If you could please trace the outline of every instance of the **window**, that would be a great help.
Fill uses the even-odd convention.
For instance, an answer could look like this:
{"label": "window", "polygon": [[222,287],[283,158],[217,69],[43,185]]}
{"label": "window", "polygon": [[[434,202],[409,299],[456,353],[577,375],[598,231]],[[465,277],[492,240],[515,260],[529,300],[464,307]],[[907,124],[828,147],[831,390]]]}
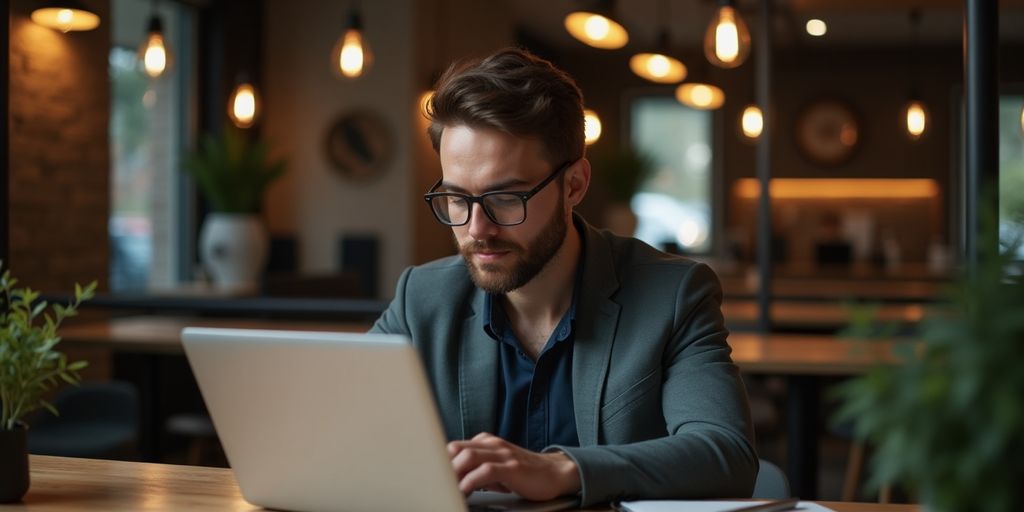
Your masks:
{"label": "window", "polygon": [[188,116],[193,96],[189,85],[193,73],[188,67],[194,60],[190,58],[193,12],[179,3],[158,3],[168,46],[174,59],[168,71],[158,79],[151,79],[141,71],[137,51],[144,38],[152,7],[150,3],[133,0],[113,0],[112,5],[112,48],[109,58],[109,70],[111,85],[110,143],[111,165],[111,210],[109,222],[110,250],[110,289],[115,292],[151,290],[176,286],[184,272],[189,238],[184,236],[188,209],[188,197],[182,184],[179,161],[186,141],[190,140]]}
{"label": "window", "polygon": [[1016,259],[1024,260],[1024,95],[1001,95],[999,104],[999,224],[1001,241],[1006,244],[1016,245]]}
{"label": "window", "polygon": [[633,148],[651,158],[653,167],[630,204],[637,217],[636,237],[658,248],[677,248],[688,253],[707,253],[711,247],[712,141],[712,112],[688,108],[670,97],[641,97],[632,101],[630,132]]}

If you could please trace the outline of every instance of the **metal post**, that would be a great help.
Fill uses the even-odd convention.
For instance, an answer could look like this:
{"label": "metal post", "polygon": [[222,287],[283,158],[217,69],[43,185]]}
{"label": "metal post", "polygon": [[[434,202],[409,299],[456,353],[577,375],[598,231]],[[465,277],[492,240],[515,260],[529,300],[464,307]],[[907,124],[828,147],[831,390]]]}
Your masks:
{"label": "metal post", "polygon": [[965,12],[963,38],[965,70],[966,120],[966,155],[965,196],[965,257],[969,269],[975,268],[982,254],[992,254],[997,249],[998,237],[996,226],[989,226],[988,231],[982,231],[984,222],[995,222],[998,210],[998,29],[998,6],[996,0],[965,0]]}
{"label": "metal post", "polygon": [[10,76],[9,72],[10,30],[10,4],[8,0],[0,0],[0,57],[0,260],[6,269],[9,264],[9,178],[9,86]]}
{"label": "metal post", "polygon": [[755,49],[756,53],[756,101],[762,112],[763,128],[757,147],[756,171],[760,186],[760,192],[757,217],[757,266],[760,278],[760,282],[757,294],[758,308],[758,326],[760,331],[767,333],[771,331],[771,301],[772,263],[772,223],[770,190],[771,166],[771,153],[774,118],[771,96],[772,64],[771,60],[772,52],[772,0],[763,0],[761,4],[760,20]]}

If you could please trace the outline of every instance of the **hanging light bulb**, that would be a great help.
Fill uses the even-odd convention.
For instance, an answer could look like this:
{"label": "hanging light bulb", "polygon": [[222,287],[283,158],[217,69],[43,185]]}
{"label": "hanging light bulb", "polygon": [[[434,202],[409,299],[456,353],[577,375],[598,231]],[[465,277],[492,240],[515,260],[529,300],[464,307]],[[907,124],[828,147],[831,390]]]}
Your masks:
{"label": "hanging light bulb", "polygon": [[613,12],[614,0],[593,0],[587,8],[582,8],[568,14],[564,21],[565,28],[574,38],[592,47],[602,49],[618,49],[624,47],[629,41],[628,33],[624,27],[616,21]]}
{"label": "hanging light bulb", "polygon": [[98,27],[100,23],[100,19],[98,15],[90,10],[77,0],[65,0],[53,2],[45,2],[34,10],[31,15],[31,19],[37,24],[66,33],[70,31],[85,31],[92,30]]}
{"label": "hanging light bulb", "polygon": [[824,36],[827,32],[827,24],[823,20],[819,19],[811,19],[806,22],[805,27],[806,32],[810,35],[816,37],[820,37]]}
{"label": "hanging light bulb", "polygon": [[905,125],[908,136],[913,140],[919,140],[927,129],[928,117],[928,113],[924,104],[920,101],[916,99],[912,99],[907,105],[904,110]]}
{"label": "hanging light bulb", "polygon": [[742,64],[749,55],[750,47],[750,34],[747,25],[732,4],[732,0],[720,0],[718,8],[709,25],[705,35],[704,46],[706,58],[714,65],[723,68],[735,68]]}
{"label": "hanging light bulb", "polygon": [[349,14],[349,19],[346,30],[336,43],[332,51],[331,59],[333,72],[344,78],[354,79],[364,75],[369,69],[372,63],[372,54],[365,36],[361,15],[357,8],[353,8]]}
{"label": "hanging light bulb", "polygon": [[254,125],[260,112],[259,97],[254,85],[243,78],[239,82],[230,96],[228,103],[228,114],[233,124],[239,128],[248,128]]}
{"label": "hanging light bulb", "polygon": [[163,30],[163,26],[161,18],[154,13],[149,22],[146,38],[139,51],[139,57],[143,67],[145,74],[152,78],[156,78],[162,75],[169,68],[171,61],[171,56],[166,47]]}
{"label": "hanging light bulb", "polygon": [[719,108],[724,104],[725,98],[724,92],[719,88],[713,85],[704,83],[684,83],[679,86],[675,92],[676,99],[681,103],[692,108],[700,110],[713,110]]}
{"label": "hanging light bulb", "polygon": [[599,117],[596,112],[590,109],[584,109],[584,122],[585,144],[589,146],[596,142],[599,139],[602,132],[602,125]]}
{"label": "hanging light bulb", "polygon": [[672,84],[680,82],[685,79],[687,72],[685,65],[679,60],[669,55],[669,35],[667,31],[662,31],[659,35],[656,51],[648,53],[639,53],[632,56],[630,60],[630,68],[637,75],[652,82]]}
{"label": "hanging light bulb", "polygon": [[763,114],[761,110],[757,105],[750,104],[743,110],[741,118],[741,130],[744,136],[750,139],[758,139],[762,133],[764,125]]}

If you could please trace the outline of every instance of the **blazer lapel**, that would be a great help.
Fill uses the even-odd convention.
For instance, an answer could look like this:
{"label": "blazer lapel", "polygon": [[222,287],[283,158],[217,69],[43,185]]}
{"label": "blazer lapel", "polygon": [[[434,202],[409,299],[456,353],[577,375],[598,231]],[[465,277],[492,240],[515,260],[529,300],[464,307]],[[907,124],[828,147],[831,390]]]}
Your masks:
{"label": "blazer lapel", "polygon": [[463,439],[468,439],[480,432],[496,432],[497,389],[498,369],[498,343],[484,332],[482,321],[483,317],[484,292],[475,289],[471,314],[464,320],[462,328],[463,334],[459,351],[459,383]]}
{"label": "blazer lapel", "polygon": [[573,359],[573,369],[572,373],[574,410],[578,435],[581,446],[598,445],[598,424],[600,407],[612,348],[621,307],[609,298],[619,286],[608,240],[577,216],[576,223],[582,228],[585,239],[584,272],[580,286]]}

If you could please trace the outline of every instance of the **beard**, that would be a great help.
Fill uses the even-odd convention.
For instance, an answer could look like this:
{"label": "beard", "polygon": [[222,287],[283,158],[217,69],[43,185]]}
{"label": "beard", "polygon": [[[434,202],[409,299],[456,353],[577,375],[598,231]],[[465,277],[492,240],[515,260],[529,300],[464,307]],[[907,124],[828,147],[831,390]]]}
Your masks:
{"label": "beard", "polygon": [[[564,214],[564,200],[560,199],[557,210],[528,248],[502,239],[476,240],[459,245],[459,251],[466,263],[472,280],[477,287],[490,294],[504,294],[522,287],[533,279],[551,260],[563,244],[568,229]],[[508,255],[512,260],[510,268],[500,264],[491,263],[477,264],[472,257],[473,253],[481,251],[508,251]]]}

